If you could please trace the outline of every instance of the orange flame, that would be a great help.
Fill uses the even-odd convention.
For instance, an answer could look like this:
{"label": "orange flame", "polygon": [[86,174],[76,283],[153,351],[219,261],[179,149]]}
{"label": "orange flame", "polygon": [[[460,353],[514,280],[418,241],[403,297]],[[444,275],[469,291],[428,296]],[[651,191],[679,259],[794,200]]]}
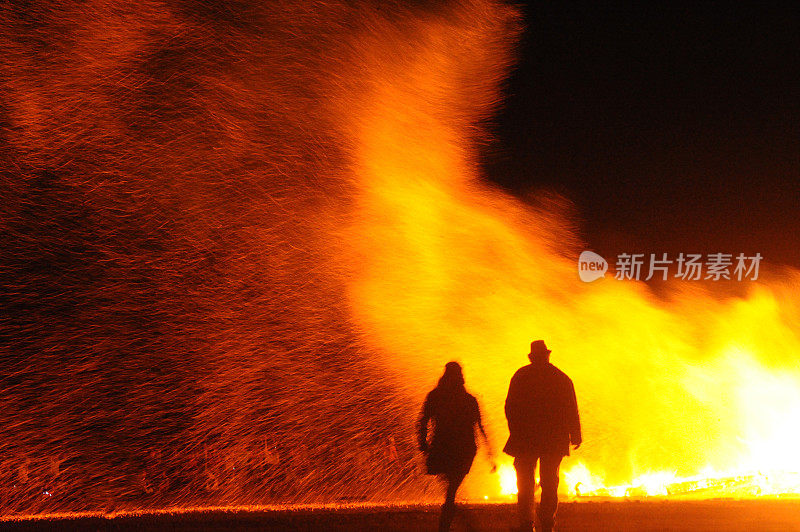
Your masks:
{"label": "orange flame", "polygon": [[[607,279],[586,285],[578,280],[575,259],[579,250],[568,243],[574,240],[560,214],[532,208],[482,182],[475,163],[476,124],[488,115],[498,98],[497,87],[507,65],[514,13],[500,9],[489,14],[467,13],[482,23],[472,31],[464,31],[464,24],[445,15],[400,34],[387,29],[379,42],[364,38],[365,62],[378,50],[383,54],[375,79],[343,122],[356,131],[353,168],[358,178],[357,212],[346,240],[353,243],[345,258],[355,265],[349,283],[350,310],[367,343],[385,354],[382,362],[407,394],[419,402],[450,359],[462,361],[468,388],[477,393],[497,447],[507,437],[502,406],[510,375],[526,361],[527,344],[533,339],[545,338],[553,350],[552,361],[574,378],[585,429],[585,443],[575,458],[564,461],[562,486],[572,494],[633,495],[667,495],[671,490],[706,490],[700,478],[715,479],[725,492],[739,489],[719,479],[748,477],[766,492],[800,492],[791,474],[800,470],[796,450],[800,438],[800,370],[797,363],[799,310],[794,298],[800,279],[796,271],[786,272],[784,280],[752,283],[745,297],[721,299],[701,284],[673,286],[666,298],[656,298],[643,284]],[[501,468],[498,492],[514,491],[508,464]],[[486,488],[472,485],[471,493],[481,497]],[[762,487],[753,475],[776,482]],[[387,61],[387,46],[397,53]],[[788,487],[775,479],[792,479]]]}

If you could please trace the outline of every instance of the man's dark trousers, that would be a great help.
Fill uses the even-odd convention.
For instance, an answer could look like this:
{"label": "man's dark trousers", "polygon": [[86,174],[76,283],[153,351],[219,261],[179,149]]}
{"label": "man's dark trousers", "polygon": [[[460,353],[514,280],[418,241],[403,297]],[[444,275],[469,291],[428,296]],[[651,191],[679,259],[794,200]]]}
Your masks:
{"label": "man's dark trousers", "polygon": [[558,502],[557,495],[559,480],[559,468],[563,456],[559,454],[543,454],[539,455],[524,455],[516,457],[514,461],[514,466],[516,470],[518,493],[518,509],[520,522],[523,527],[530,527],[533,520],[532,513],[535,483],[534,477],[537,461],[539,462],[540,471],[541,499],[537,510],[537,514],[543,530],[550,531],[554,525]]}

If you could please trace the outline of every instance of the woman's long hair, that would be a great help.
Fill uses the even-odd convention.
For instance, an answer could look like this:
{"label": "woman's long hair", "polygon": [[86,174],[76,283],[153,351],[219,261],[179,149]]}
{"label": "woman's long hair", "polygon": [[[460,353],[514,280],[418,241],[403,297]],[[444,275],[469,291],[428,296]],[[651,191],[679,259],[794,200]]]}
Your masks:
{"label": "woman's long hair", "polygon": [[446,364],[444,373],[439,380],[436,389],[442,392],[453,394],[466,393],[465,384],[461,366],[456,362],[451,361]]}

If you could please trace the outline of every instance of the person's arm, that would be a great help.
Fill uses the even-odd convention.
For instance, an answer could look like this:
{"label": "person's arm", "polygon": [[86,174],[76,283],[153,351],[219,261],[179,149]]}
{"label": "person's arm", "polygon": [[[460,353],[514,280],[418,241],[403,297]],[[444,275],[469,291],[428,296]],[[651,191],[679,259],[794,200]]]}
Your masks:
{"label": "person's arm", "polygon": [[573,383],[570,380],[569,387],[569,403],[568,408],[570,441],[575,449],[579,448],[582,442],[582,438],[580,420],[576,396]]}
{"label": "person's arm", "polygon": [[424,403],[418,423],[417,428],[418,446],[421,452],[426,453],[428,452],[428,443],[427,439],[428,425],[429,420],[431,419],[430,406],[429,400],[431,396],[427,396]]}
{"label": "person's arm", "polygon": [[479,406],[476,400],[475,406],[476,416],[476,423],[478,427],[479,431],[483,438],[487,451],[487,456],[491,464],[491,471],[492,473],[496,472],[497,468],[495,461],[494,453],[490,442],[487,434],[483,425]]}
{"label": "person's arm", "polygon": [[505,413],[510,433],[513,432],[517,424],[517,415],[519,411],[518,405],[519,399],[518,400],[517,380],[515,375],[511,380],[505,404]]}

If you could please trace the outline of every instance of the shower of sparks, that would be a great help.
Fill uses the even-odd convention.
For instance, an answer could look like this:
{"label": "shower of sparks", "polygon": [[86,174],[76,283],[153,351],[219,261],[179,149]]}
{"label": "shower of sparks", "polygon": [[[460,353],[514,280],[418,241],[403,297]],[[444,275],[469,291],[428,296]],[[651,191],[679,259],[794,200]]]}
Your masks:
{"label": "shower of sparks", "polygon": [[[579,283],[570,255],[578,248],[558,198],[543,198],[535,208],[486,185],[476,163],[484,126],[501,100],[500,86],[511,64],[520,21],[516,10],[499,2],[470,0],[414,8],[303,2],[276,10],[259,2],[89,2],[5,2],[0,10],[0,136],[0,237],[0,357],[0,511],[3,515],[267,504],[432,501],[442,496],[435,480],[425,476],[413,439],[416,411],[447,360],[461,360],[469,389],[477,395],[497,453],[506,435],[502,405],[509,378],[525,362],[526,345],[533,338],[546,338],[554,359],[575,380],[587,443],[562,466],[562,490],[574,496],[751,496],[799,493],[800,400],[798,271],[760,281],[742,298],[720,300],[702,288],[675,287],[666,299],[657,299],[638,283]],[[461,493],[478,501],[507,496],[516,490],[510,459],[494,474],[481,454]]]}

